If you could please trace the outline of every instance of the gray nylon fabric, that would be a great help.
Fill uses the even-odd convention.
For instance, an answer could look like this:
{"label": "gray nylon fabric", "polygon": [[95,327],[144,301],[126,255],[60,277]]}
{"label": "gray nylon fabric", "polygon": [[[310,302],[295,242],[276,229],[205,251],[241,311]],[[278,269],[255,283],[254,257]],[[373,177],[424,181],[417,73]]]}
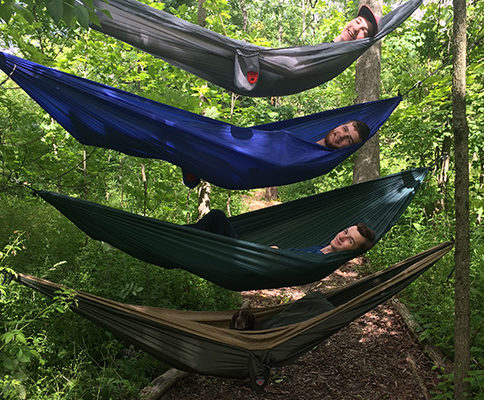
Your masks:
{"label": "gray nylon fabric", "polygon": [[[258,46],[239,40],[232,39],[133,0],[110,0],[108,4],[100,0],[94,0],[95,5],[110,12],[111,17],[106,16],[103,12],[98,12],[100,26],[92,26],[94,29],[137,47],[193,74],[239,94],[256,97],[290,95],[319,85],[332,79],[341,73],[372,45],[394,30],[420,6],[422,0],[409,0],[380,19],[378,33],[373,37],[353,41],[274,49]],[[248,70],[258,74],[258,81],[252,85],[247,77]]]}

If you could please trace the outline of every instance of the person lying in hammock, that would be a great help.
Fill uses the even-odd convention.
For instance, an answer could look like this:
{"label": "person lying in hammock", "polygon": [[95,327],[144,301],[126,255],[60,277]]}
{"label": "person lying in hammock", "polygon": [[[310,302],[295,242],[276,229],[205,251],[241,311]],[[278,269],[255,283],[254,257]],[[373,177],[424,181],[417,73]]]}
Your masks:
{"label": "person lying in hammock", "polygon": [[338,42],[356,40],[374,36],[378,31],[378,21],[372,10],[368,6],[364,5],[359,9],[358,14],[356,18],[348,22],[341,34],[336,37],[332,42]]}
{"label": "person lying in hammock", "polygon": [[278,313],[260,322],[252,312],[244,309],[239,310],[234,313],[229,324],[229,328],[237,330],[270,329],[296,323],[302,322],[335,308],[335,306],[328,300],[324,294],[318,291],[314,291],[307,294],[302,298],[294,302]]}
{"label": "person lying in hammock", "polygon": [[[354,144],[363,142],[370,135],[370,130],[367,124],[358,120],[352,120],[338,126],[329,131],[323,138],[316,142],[318,144],[332,150],[337,150]],[[190,188],[196,187],[200,182],[200,178],[197,176],[187,171],[183,171],[183,183]]]}
{"label": "person lying in hammock", "polygon": [[315,143],[331,149],[340,149],[354,144],[363,142],[370,135],[370,130],[366,123],[356,120],[352,120],[338,126],[329,131],[325,136],[325,137]]}
{"label": "person lying in hammock", "polygon": [[[375,238],[375,232],[365,224],[360,222],[356,225],[351,226],[338,233],[327,246],[322,246],[318,245],[305,248],[292,248],[287,250],[300,252],[315,253],[321,253],[326,254],[341,251],[356,250],[362,253],[367,251],[373,246]],[[186,226],[234,238],[238,238],[238,234],[222,210],[213,209],[196,223]],[[279,248],[274,245],[273,248]]]}

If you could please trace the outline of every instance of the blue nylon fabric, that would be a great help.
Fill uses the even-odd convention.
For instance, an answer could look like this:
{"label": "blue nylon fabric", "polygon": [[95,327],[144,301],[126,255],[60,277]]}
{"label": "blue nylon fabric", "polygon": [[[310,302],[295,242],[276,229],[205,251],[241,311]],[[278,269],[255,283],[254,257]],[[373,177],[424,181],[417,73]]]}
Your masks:
{"label": "blue nylon fabric", "polygon": [[6,73],[74,137],[83,144],[112,149],[133,156],[162,159],[179,166],[184,170],[221,187],[232,189],[246,189],[287,184],[312,178],[328,172],[357,150],[363,144],[357,144],[338,150],[327,149],[315,143],[333,128],[350,120],[361,120],[369,126],[372,136],[388,118],[402,99],[398,97],[365,103],[278,122],[250,127],[240,127],[205,117],[69,74],[6,53],[0,52],[0,68]]}

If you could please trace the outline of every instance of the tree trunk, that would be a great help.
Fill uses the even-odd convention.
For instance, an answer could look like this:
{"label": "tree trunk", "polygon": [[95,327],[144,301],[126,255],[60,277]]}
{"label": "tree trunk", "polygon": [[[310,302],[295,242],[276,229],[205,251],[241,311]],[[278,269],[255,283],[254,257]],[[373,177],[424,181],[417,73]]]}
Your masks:
{"label": "tree trunk", "polygon": [[278,188],[276,187],[269,187],[265,188],[265,193],[264,197],[266,201],[270,201],[277,200],[278,198]]}
{"label": "tree trunk", "polygon": [[239,0],[239,5],[241,9],[243,22],[242,25],[242,30],[245,32],[247,32],[248,24],[248,15],[247,10],[245,5],[244,0]]}
{"label": "tree trunk", "polygon": [[[210,211],[210,199],[211,187],[210,183],[202,180],[198,187],[198,214],[197,221]],[[198,0],[198,24],[203,27],[205,26],[206,22],[206,10],[204,7],[205,0]],[[199,99],[202,103],[203,98]]]}
{"label": "tree trunk", "polygon": [[[356,65],[355,84],[355,89],[357,93],[356,103],[372,101],[380,99],[380,88],[381,84],[380,73],[381,49],[381,42],[378,42],[367,50],[357,61]],[[380,174],[379,134],[377,133],[357,152],[354,158],[353,177],[353,183],[357,183],[378,178]],[[359,7],[366,3],[379,18],[382,14],[382,0],[360,0]]]}
{"label": "tree trunk", "polygon": [[148,189],[148,184],[146,175],[146,171],[145,166],[142,162],[141,167],[141,174],[143,185],[143,215],[146,216],[147,205],[147,201],[148,193],[147,195]]}
{"label": "tree trunk", "polygon": [[198,187],[198,216],[197,220],[201,219],[205,215],[210,211],[210,199],[211,187],[210,183],[206,182],[207,181],[202,180]]}
{"label": "tree trunk", "polygon": [[302,30],[301,37],[304,41],[304,39],[306,35],[306,0],[301,0],[302,4]]}
{"label": "tree trunk", "polygon": [[123,158],[121,158],[119,162],[119,171],[120,195],[120,204],[121,208],[124,208],[124,163],[125,159]]}
{"label": "tree trunk", "polygon": [[453,32],[452,43],[453,51],[452,104],[453,112],[452,121],[454,136],[455,156],[455,211],[456,227],[455,250],[455,311],[454,334],[454,362],[455,366],[454,381],[454,399],[461,400],[468,398],[465,393],[468,388],[468,384],[465,380],[468,375],[470,364],[470,262],[469,202],[469,169],[468,138],[469,131],[466,118],[466,106],[465,102],[466,90],[466,48],[467,44],[466,29],[467,25],[466,18],[466,0],[453,0],[454,9]]}
{"label": "tree trunk", "polygon": [[198,25],[205,27],[206,23],[206,15],[207,13],[205,8],[204,7],[205,0],[198,0]]}
{"label": "tree trunk", "polygon": [[140,398],[144,400],[156,400],[160,399],[165,392],[178,380],[188,375],[189,373],[172,368],[171,368],[162,375],[158,377],[142,390],[140,394]]}
{"label": "tree trunk", "polygon": [[[86,150],[83,150],[83,170],[82,168],[83,174],[83,199],[87,200],[88,196],[87,173],[87,154]],[[84,245],[87,245],[89,240],[89,236],[88,235],[84,235]]]}
{"label": "tree trunk", "polygon": [[440,190],[441,197],[437,203],[435,212],[437,213],[445,210],[446,206],[446,201],[445,201],[447,192],[448,174],[450,162],[451,138],[450,136],[445,136],[442,145],[441,153],[437,155],[436,166],[439,170],[437,178],[439,190]]}

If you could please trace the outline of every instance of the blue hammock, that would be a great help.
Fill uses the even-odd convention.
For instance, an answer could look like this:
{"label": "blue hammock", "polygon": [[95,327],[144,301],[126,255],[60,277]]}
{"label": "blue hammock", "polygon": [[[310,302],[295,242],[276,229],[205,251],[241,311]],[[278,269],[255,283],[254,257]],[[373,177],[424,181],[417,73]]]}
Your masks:
{"label": "blue hammock", "polygon": [[185,171],[221,187],[232,189],[247,189],[288,184],[312,178],[328,172],[361,147],[362,143],[335,150],[331,150],[316,144],[331,129],[350,120],[361,120],[370,127],[370,138],[389,117],[400,101],[400,97],[365,103],[273,123],[244,128],[198,115],[104,85],[52,69],[12,55],[0,52],[0,67],[74,137],[83,144],[112,149],[133,156],[162,159],[179,166]]}

